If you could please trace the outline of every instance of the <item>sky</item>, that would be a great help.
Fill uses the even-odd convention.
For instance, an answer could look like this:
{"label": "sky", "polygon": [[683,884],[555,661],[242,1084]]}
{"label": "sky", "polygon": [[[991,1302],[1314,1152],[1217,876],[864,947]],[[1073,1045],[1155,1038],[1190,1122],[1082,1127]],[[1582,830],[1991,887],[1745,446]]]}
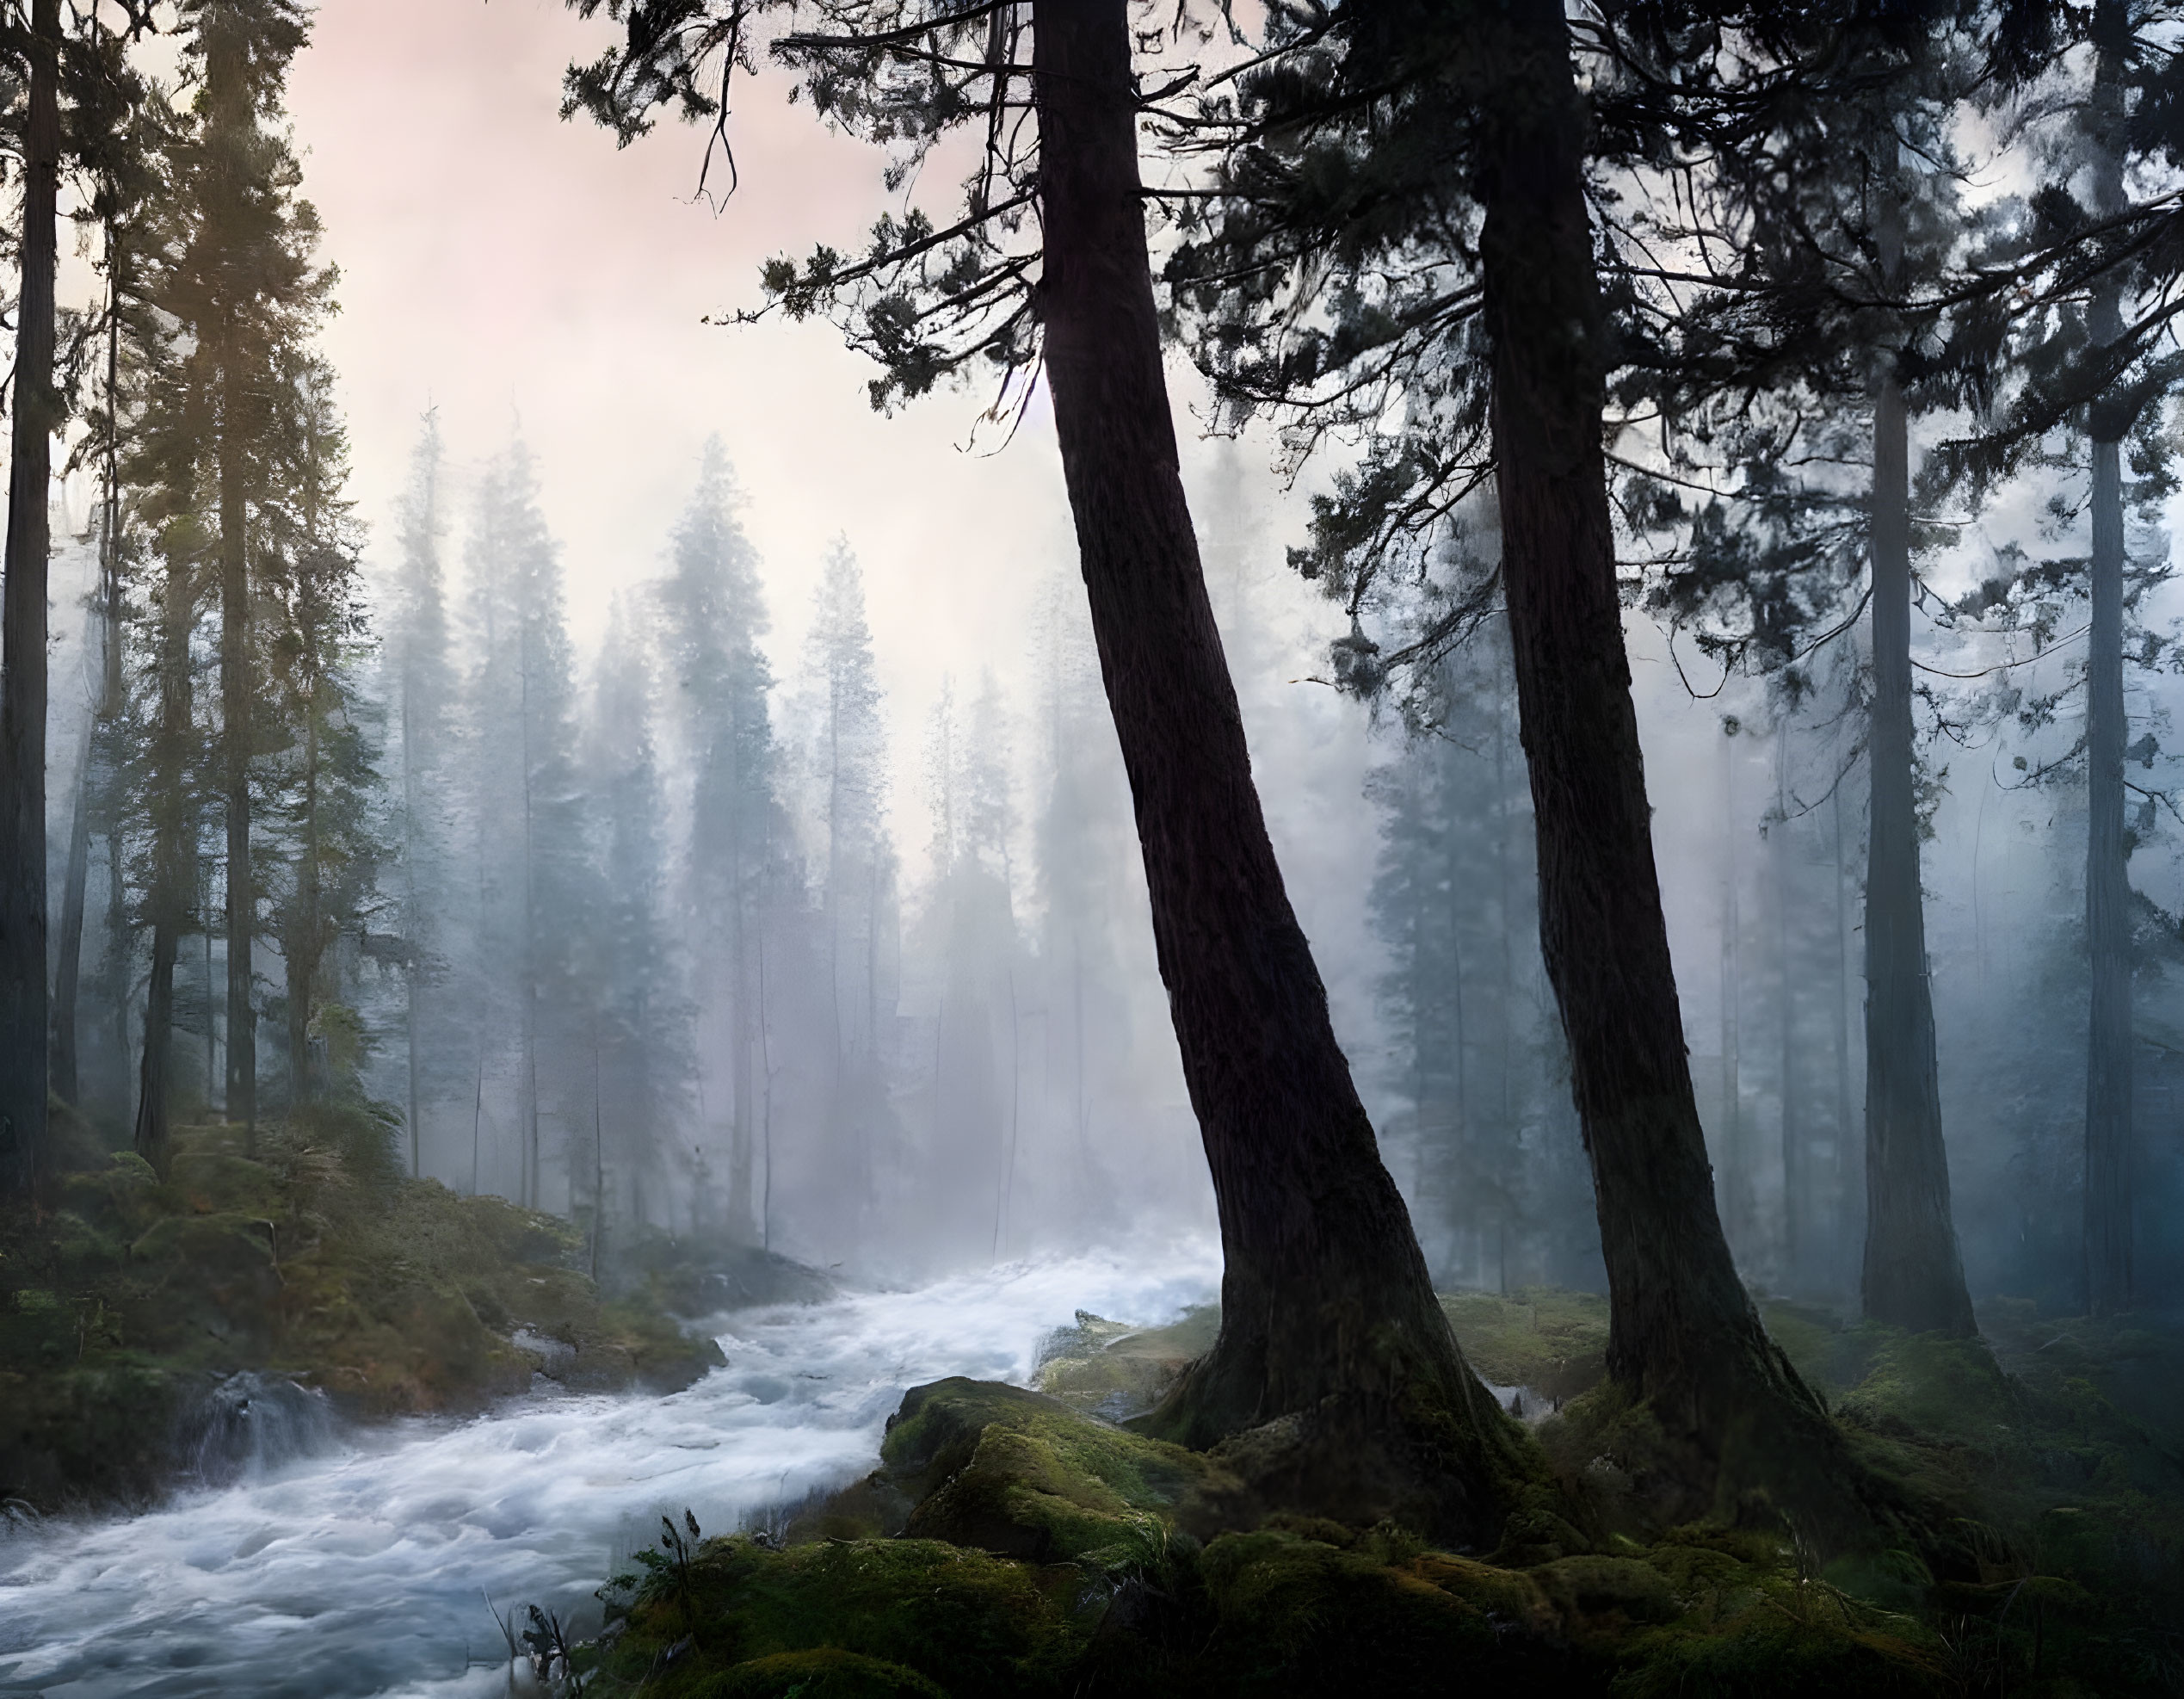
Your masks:
{"label": "sky", "polygon": [[740,95],[735,133],[742,187],[719,210],[696,199],[703,133],[675,123],[623,151],[588,120],[559,120],[560,75],[571,59],[599,52],[607,27],[578,22],[557,0],[326,0],[291,81],[291,106],[309,195],[322,212],[342,309],[325,334],[355,435],[356,496],[382,549],[420,417],[434,406],[458,466],[488,459],[519,429],[540,460],[547,517],[565,545],[571,616],[581,642],[598,633],[613,595],[655,573],[708,434],[721,436],[750,499],[744,520],[762,555],[781,634],[799,632],[818,564],[834,537],[844,534],[863,561],[886,681],[900,696],[924,701],[944,669],[974,677],[981,662],[1015,663],[1046,565],[1070,543],[1058,460],[1042,417],[1004,454],[982,458],[960,448],[986,398],[962,392],[933,398],[892,422],[872,412],[863,392],[868,370],[826,324],[707,325],[706,315],[758,304],[757,265],[771,253],[855,239],[884,204],[873,154],[781,104],[778,80]]}

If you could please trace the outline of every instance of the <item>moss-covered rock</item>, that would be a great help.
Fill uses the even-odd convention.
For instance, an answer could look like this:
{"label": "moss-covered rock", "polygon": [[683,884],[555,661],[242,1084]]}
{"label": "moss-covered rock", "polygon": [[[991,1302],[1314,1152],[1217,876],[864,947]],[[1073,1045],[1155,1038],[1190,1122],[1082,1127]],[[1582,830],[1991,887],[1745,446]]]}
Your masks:
{"label": "moss-covered rock", "polygon": [[1238,1692],[1426,1691],[1446,1683],[1451,1671],[1462,1669],[1471,1679],[1522,1680],[1564,1660],[1540,1633],[1546,1616],[1536,1592],[1518,1578],[1487,1577],[1479,1566],[1415,1560],[1397,1564],[1288,1533],[1269,1530],[1224,1536],[1207,1547],[1200,1566],[1211,1611],[1229,1653],[1223,1676],[1225,1690]]}
{"label": "moss-covered rock", "polygon": [[1556,1288],[1527,1288],[1506,1297],[1480,1293],[1443,1294],[1440,1301],[1466,1357],[1482,1378],[1496,1386],[1533,1389],[1552,1403],[1576,1397],[1597,1384],[1604,1375],[1608,1321],[1608,1304],[1604,1295]]}
{"label": "moss-covered rock", "polygon": [[951,1699],[946,1690],[925,1676],[903,1665],[833,1647],[822,1647],[753,1659],[717,1674],[694,1690],[700,1699]]}
{"label": "moss-covered rock", "polygon": [[1043,1564],[1071,1560],[1107,1573],[1138,1571],[1163,1560],[1173,1528],[1217,1525],[1242,1495],[1242,1484],[1222,1464],[1203,1455],[1087,1419],[1056,1399],[1014,1387],[956,1378],[912,1389],[891,1422],[882,1452],[884,1480],[912,1505],[904,1531]]}
{"label": "moss-covered rock", "polygon": [[[797,1680],[844,1682],[841,1692],[1257,1696],[1440,1691],[1458,1681],[1520,1685],[1560,1695],[1917,1695],[1990,1691],[2135,1695],[2168,1691],[2162,1653],[2184,1595],[2157,1596],[2176,1559],[2176,1500],[2141,1493],[2045,1516],[2038,1565],[1997,1529],[1959,1535],[1987,1566],[1977,1580],[1940,1577],[1909,1547],[1861,1552],[1826,1569],[1780,1520],[1691,1523],[1641,1540],[1610,1533],[1589,1546],[1546,1490],[1527,1494],[1491,1560],[1438,1550],[1393,1522],[1361,1529],[1237,1494],[1212,1459],[1138,1437],[1031,1391],[956,1380],[912,1391],[891,1425],[879,1471],[800,1521],[788,1547],[715,1541],[683,1565],[657,1554],[612,1652],[599,1655],[595,1695],[793,1691]],[[1912,1350],[1891,1358],[1903,1384],[1961,1362]],[[1210,1502],[1229,1520],[1191,1526]],[[1627,1437],[1645,1425],[1636,1410],[1623,1412]]]}
{"label": "moss-covered rock", "polygon": [[1080,1311],[1072,1327],[1058,1330],[1043,1344],[1036,1378],[1039,1389],[1083,1412],[1117,1422],[1152,1411],[1190,1362],[1211,1350],[1218,1331],[1219,1313],[1217,1306],[1194,1307],[1175,1322],[1158,1328],[1135,1329]]}
{"label": "moss-covered rock", "polygon": [[[54,1214],[41,1219],[20,1210],[0,1218],[0,1494],[50,1508],[71,1500],[144,1499],[174,1467],[176,1417],[223,1377],[242,1371],[271,1372],[325,1388],[356,1415],[469,1411],[527,1386],[540,1371],[580,1388],[685,1387],[722,1360],[712,1339],[691,1337],[639,1293],[608,1302],[577,1266],[589,1247],[571,1225],[490,1198],[460,1198],[435,1182],[407,1180],[392,1163],[385,1118],[336,1103],[249,1138],[240,1127],[178,1128],[165,1181],[130,1152],[59,1177]],[[550,1342],[550,1350],[523,1350],[517,1336]],[[100,1420],[101,1399],[110,1401],[117,1421]]]}
{"label": "moss-covered rock", "polygon": [[[946,1693],[954,1699],[1058,1693],[1097,1620],[1083,1610],[1084,1578],[1074,1566],[1040,1567],[927,1539],[817,1543],[779,1550],[733,1538],[706,1542],[689,1560],[686,1573],[667,1573],[632,1603],[626,1630],[597,1665],[598,1691],[627,1691],[639,1684],[657,1697],[791,1690],[766,1684],[789,1671],[843,1682],[842,1693]],[[851,1686],[889,1679],[897,1686]]]}

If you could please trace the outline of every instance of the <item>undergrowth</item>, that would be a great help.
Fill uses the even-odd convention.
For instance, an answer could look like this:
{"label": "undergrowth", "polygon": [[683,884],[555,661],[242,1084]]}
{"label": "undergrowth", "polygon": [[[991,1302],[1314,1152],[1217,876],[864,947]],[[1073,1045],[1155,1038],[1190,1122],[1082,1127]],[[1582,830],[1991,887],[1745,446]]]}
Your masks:
{"label": "undergrowth", "polygon": [[540,1369],[576,1387],[685,1386],[718,1360],[717,1347],[688,1336],[643,1291],[605,1300],[586,1276],[584,1237],[566,1221],[402,1175],[387,1118],[357,1104],[324,1104],[260,1130],[252,1148],[238,1126],[178,1128],[164,1179],[133,1152],[79,1153],[80,1166],[59,1177],[46,1208],[0,1215],[0,1496],[42,1508],[152,1498],[186,1461],[174,1449],[182,1410],[219,1378],[245,1369],[277,1372],[323,1389],[358,1416],[468,1411],[529,1384]]}

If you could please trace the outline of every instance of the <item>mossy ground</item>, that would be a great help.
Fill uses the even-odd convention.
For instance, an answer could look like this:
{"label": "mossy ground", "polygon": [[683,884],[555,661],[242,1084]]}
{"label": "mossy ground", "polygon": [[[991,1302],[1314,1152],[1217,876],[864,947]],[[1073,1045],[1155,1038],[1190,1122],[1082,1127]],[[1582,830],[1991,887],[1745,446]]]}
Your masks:
{"label": "mossy ground", "polygon": [[78,1158],[94,1164],[60,1175],[47,1211],[0,1218],[0,1494],[42,1508],[155,1497],[178,1465],[174,1438],[182,1408],[217,1378],[244,1369],[275,1370],[324,1389],[361,1416],[475,1410],[496,1395],[527,1387],[535,1371],[583,1387],[685,1386],[719,1359],[712,1342],[691,1338],[645,1296],[605,1300],[582,1271],[583,1236],[565,1221],[401,1177],[386,1148],[386,1125],[361,1109],[342,1105],[262,1129],[249,1156],[242,1128],[214,1124],[179,1129],[164,1180],[133,1152]]}
{"label": "mossy ground", "polygon": [[1082,1317],[1049,1353],[1040,1377],[1058,1397],[959,1381],[914,1390],[891,1426],[877,1473],[795,1519],[780,1545],[736,1536],[697,1546],[682,1566],[657,1556],[641,1585],[624,1578],[608,1635],[576,1657],[586,1693],[682,1695],[1252,1695],[1437,1691],[1459,1683],[1522,1682],[1536,1690],[1626,1696],[1893,1695],[2150,1696],[2184,1690],[2184,1328],[2145,1318],[2061,1322],[2006,1305],[1983,1314],[1987,1344],[1906,1336],[1786,1306],[1769,1307],[1769,1325],[1836,1412],[1860,1456],[1928,1508],[1949,1560],[1939,1568],[1906,1546],[1823,1560],[1760,1506],[1748,1526],[1694,1525],[1629,1537],[1585,1511],[1615,1457],[1572,1452],[1599,1440],[1605,1305],[1582,1294],[1530,1293],[1449,1302],[1465,1348],[1488,1379],[1573,1402],[1538,1430],[1561,1467],[1567,1518],[1527,1503],[1490,1559],[1438,1551],[1393,1524],[1362,1529],[1268,1511],[1218,1455],[1193,1455],[1111,1426],[1087,1412],[1153,1397],[1172,1343]]}

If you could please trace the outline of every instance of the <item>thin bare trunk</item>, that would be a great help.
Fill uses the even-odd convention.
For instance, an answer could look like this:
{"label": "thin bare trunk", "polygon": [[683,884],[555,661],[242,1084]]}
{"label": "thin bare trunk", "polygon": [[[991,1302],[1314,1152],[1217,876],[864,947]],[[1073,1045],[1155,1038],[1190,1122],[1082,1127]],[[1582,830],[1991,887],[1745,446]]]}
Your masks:
{"label": "thin bare trunk", "polygon": [[1915,1331],[1938,1331],[1965,1338],[1977,1332],[1952,1218],[1947,1161],[1943,1140],[1929,966],[1926,947],[1916,791],[1909,627],[1911,603],[1907,419],[1901,392],[1892,374],[1884,380],[1874,409],[1874,471],[1871,527],[1872,684],[1869,744],[1871,791],[1866,899],[1866,1226],[1860,1293],[1867,1317]]}
{"label": "thin bare trunk", "polygon": [[[2086,893],[2090,981],[2083,1214],[2085,1298],[2088,1313],[2107,1315],[2130,1307],[2133,1294],[2133,1058],[2131,916],[2124,767],[2128,734],[2123,683],[2125,547],[2120,442],[2128,420],[2102,411],[2093,420],[2090,590],[2086,733],[2088,818]],[[2096,8],[2095,200],[2101,215],[2113,216],[2125,207],[2120,167],[2121,81],[2130,25],[2123,0],[2101,0]],[[2088,327],[2097,342],[2113,342],[2122,330],[2119,291],[2112,281],[2095,294]]]}
{"label": "thin bare trunk", "polygon": [[120,615],[118,446],[118,363],[120,336],[116,233],[110,219],[104,232],[108,284],[105,391],[108,415],[100,515],[101,596],[91,623],[98,645],[100,685],[81,743],[71,831],[52,1016],[52,1090],[72,1106],[81,1102],[78,1010],[93,812],[105,803],[112,780],[101,771],[114,725],[123,707]]}
{"label": "thin bare trunk", "polygon": [[236,369],[238,327],[225,325],[227,370],[223,374],[218,487],[221,633],[219,652],[225,819],[226,1038],[225,1102],[226,1117],[244,1124],[246,1149],[254,1149],[256,1117],[256,1075],[253,963],[256,916],[250,774],[253,740],[255,670],[251,664],[251,615],[247,564],[247,508],[242,460],[241,374]]}
{"label": "thin bare trunk", "polygon": [[145,1018],[133,1141],[135,1150],[164,1176],[170,1154],[169,1097],[175,967],[194,870],[194,831],[189,794],[193,693],[189,647],[194,616],[187,564],[170,559],[164,578],[158,670],[160,714],[152,750],[152,773],[148,798],[153,838],[151,904],[153,936],[151,969]]}

